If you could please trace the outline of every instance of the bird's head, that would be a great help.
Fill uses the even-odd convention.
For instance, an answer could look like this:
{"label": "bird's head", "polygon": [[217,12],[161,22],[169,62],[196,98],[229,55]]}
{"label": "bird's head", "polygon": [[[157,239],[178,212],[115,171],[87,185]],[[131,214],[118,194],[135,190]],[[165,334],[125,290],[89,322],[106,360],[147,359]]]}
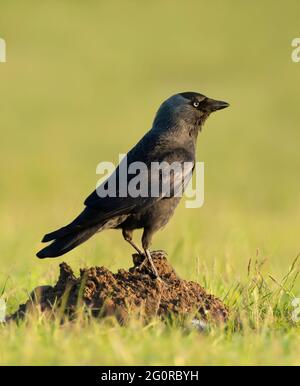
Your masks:
{"label": "bird's head", "polygon": [[173,127],[177,127],[182,124],[200,130],[204,123],[211,113],[228,107],[229,105],[227,102],[211,99],[199,93],[193,92],[184,92],[172,96],[161,105],[156,115],[154,122],[154,127],[159,127],[163,130],[170,129]]}

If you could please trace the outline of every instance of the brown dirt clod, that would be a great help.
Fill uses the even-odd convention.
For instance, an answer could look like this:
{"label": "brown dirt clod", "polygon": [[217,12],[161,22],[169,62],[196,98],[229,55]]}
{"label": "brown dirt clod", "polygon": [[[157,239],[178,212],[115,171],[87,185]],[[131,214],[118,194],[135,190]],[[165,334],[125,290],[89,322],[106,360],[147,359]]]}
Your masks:
{"label": "brown dirt clod", "polygon": [[65,263],[60,264],[60,273],[58,281],[55,286],[44,286],[36,288],[31,294],[27,303],[20,306],[17,312],[8,319],[21,319],[37,305],[42,312],[52,312],[54,308],[63,309],[63,314],[69,318],[75,318],[77,312],[84,304],[94,317],[114,316],[122,323],[126,322],[131,314],[141,316],[147,319],[155,316],[166,317],[170,315],[187,316],[194,316],[203,321],[226,322],[229,312],[226,306],[217,298],[208,294],[199,284],[180,279],[168,261],[163,250],[150,253],[162,281],[157,280],[153,275],[148,260],[140,269],[141,258],[138,254],[133,255],[134,266],[127,271],[123,269],[114,274],[105,267],[93,267],[80,270],[80,276],[76,277],[70,267]]}

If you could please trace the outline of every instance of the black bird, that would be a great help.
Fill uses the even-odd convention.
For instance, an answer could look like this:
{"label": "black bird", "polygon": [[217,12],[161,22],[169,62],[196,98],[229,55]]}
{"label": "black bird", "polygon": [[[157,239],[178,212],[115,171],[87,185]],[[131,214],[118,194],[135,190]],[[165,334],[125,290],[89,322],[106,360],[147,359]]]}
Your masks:
{"label": "black bird", "polygon": [[[70,224],[44,236],[42,242],[53,242],[36,254],[40,258],[55,257],[63,255],[89,239],[94,234],[106,229],[122,229],[124,239],[132,245],[138,253],[147,257],[156,276],[158,277],[156,269],[152,261],[149,249],[153,234],[167,224],[180,200],[180,196],[175,194],[181,186],[184,190],[182,175],[177,175],[175,171],[169,178],[171,189],[168,195],[160,190],[158,195],[147,194],[146,196],[131,197],[118,194],[122,186],[122,182],[116,185],[117,194],[113,197],[100,197],[97,188],[84,202],[85,207],[81,214]],[[189,163],[192,171],[195,161],[195,156],[197,136],[206,120],[211,113],[229,106],[226,102],[214,100],[195,92],[184,92],[175,95],[166,100],[160,107],[155,117],[152,127],[136,145],[127,153],[127,162],[128,166],[134,162],[143,162],[149,172],[152,162],[167,162],[171,164],[178,161],[181,165]],[[132,238],[133,230],[143,228],[142,244],[143,252],[137,247]],[[107,179],[101,187],[107,187],[113,176],[118,182],[120,173],[120,164],[116,169],[114,174]],[[149,180],[150,185],[156,183],[161,186],[163,178],[161,172],[155,181],[151,181],[151,172],[145,178]],[[126,184],[135,176],[128,174]]]}

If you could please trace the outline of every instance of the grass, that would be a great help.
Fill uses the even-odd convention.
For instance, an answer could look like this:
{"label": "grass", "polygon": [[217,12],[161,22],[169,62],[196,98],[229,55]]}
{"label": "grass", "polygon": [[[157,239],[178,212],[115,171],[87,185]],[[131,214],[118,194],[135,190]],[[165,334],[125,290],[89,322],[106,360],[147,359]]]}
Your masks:
{"label": "grass", "polygon": [[[293,290],[296,278],[299,272],[297,268],[298,256],[287,275],[279,282],[273,278],[270,283],[262,274],[263,261],[256,259],[248,264],[248,281],[244,283],[240,282],[230,288],[224,298],[231,309],[231,318],[225,326],[211,326],[204,332],[200,333],[192,328],[189,319],[183,324],[175,320],[164,323],[157,319],[146,325],[134,318],[126,327],[122,327],[112,318],[88,321],[80,314],[77,321],[60,325],[59,318],[53,321],[38,311],[17,326],[13,323],[0,329],[1,338],[5,341],[6,345],[0,357],[3,364],[16,364],[16,350],[19,356],[17,363],[21,365],[43,364],[56,365],[170,365],[209,365],[213,364],[226,365],[299,365],[299,328],[291,319],[291,301],[294,297]],[[275,281],[275,286],[270,285]]]}
{"label": "grass", "polygon": [[[180,206],[171,222],[154,240],[153,249],[167,249],[173,265],[181,276],[199,282],[226,302],[234,312],[227,328],[212,328],[204,334],[172,324],[166,325],[156,320],[147,327],[134,320],[127,328],[118,326],[113,320],[75,323],[62,326],[38,316],[21,325],[0,326],[1,353],[0,364],[177,364],[241,364],[300,365],[300,326],[291,321],[292,297],[300,297],[299,262],[294,259],[300,251],[299,234],[300,217],[299,96],[300,65],[291,61],[291,41],[299,35],[298,6],[297,0],[253,2],[215,1],[209,4],[203,1],[154,1],[150,3],[131,0],[110,2],[90,1],[88,6],[80,2],[45,1],[38,4],[30,0],[23,4],[14,0],[2,0],[0,8],[0,36],[7,42],[7,63],[0,64],[1,104],[1,121],[0,161],[2,166],[0,197],[0,290],[7,280],[4,295],[7,299],[9,312],[13,311],[35,286],[56,282],[59,262],[66,260],[75,270],[84,265],[105,265],[113,270],[130,265],[130,250],[117,232],[107,231],[60,259],[41,261],[34,258],[43,234],[70,221],[81,210],[83,200],[97,183],[96,166],[100,161],[115,161],[135,143],[150,126],[156,109],[163,99],[179,91],[195,90],[230,102],[231,108],[210,118],[198,142],[198,161],[205,161],[205,203],[202,208],[193,210]],[[233,322],[238,313],[243,329],[237,329]]]}

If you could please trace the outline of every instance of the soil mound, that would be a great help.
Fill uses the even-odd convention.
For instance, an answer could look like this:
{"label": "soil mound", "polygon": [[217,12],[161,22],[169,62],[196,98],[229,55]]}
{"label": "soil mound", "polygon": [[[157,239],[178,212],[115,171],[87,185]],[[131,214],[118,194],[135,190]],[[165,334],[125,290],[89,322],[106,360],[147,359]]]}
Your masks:
{"label": "soil mound", "polygon": [[131,313],[147,318],[155,316],[166,317],[172,314],[183,316],[195,316],[198,320],[222,322],[226,321],[228,317],[228,310],[219,299],[207,293],[199,284],[180,279],[168,261],[163,251],[152,252],[152,259],[163,282],[154,279],[148,260],[140,269],[141,259],[140,255],[133,255],[134,266],[128,270],[121,269],[115,274],[104,267],[93,267],[80,270],[80,276],[76,277],[70,267],[65,263],[60,264],[60,274],[56,286],[43,286],[35,289],[26,304],[21,305],[16,313],[9,318],[13,320],[24,318],[26,314],[38,306],[44,312],[54,312],[54,308],[63,309],[63,314],[69,318],[75,318],[77,311],[83,307],[94,317],[116,316],[121,323],[126,323]]}

